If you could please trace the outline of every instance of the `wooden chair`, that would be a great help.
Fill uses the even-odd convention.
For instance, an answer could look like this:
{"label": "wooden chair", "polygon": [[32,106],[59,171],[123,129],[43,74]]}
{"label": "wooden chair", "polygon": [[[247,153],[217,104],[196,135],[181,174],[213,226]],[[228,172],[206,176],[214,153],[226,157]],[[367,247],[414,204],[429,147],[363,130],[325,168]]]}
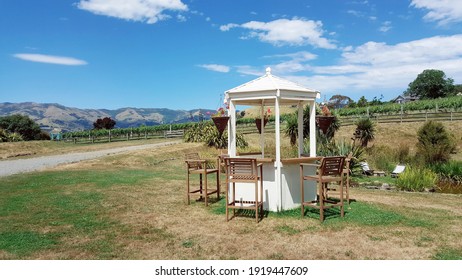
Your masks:
{"label": "wooden chair", "polygon": [[[191,196],[198,196],[202,199],[203,196],[205,201],[205,206],[208,206],[208,196],[217,193],[217,199],[219,199],[220,191],[220,186],[219,161],[216,162],[216,168],[208,168],[207,164],[210,161],[200,158],[198,153],[190,153],[185,155],[185,161],[187,168],[187,202],[189,206]],[[190,174],[199,174],[199,188],[192,189],[190,185]],[[216,189],[208,189],[208,175],[216,173]]]}
{"label": "wooden chair", "polygon": [[[229,221],[229,209],[233,209],[233,215],[231,219],[236,216],[236,209],[253,210],[255,211],[255,218],[257,223],[259,222],[260,218],[263,214],[263,175],[262,164],[257,164],[256,158],[232,158],[228,157],[224,158],[226,167],[226,184],[227,188],[226,193],[226,220]],[[242,199],[236,200],[236,183],[250,183],[254,184],[254,196],[255,200],[244,200]],[[250,187],[246,184],[238,187],[247,188]],[[231,190],[231,201],[229,198]]]}
{"label": "wooden chair", "polygon": [[[344,197],[343,183],[344,165],[345,157],[323,157],[317,171],[317,175],[304,175],[304,166],[313,164],[300,163],[300,177],[301,199],[301,213],[303,218],[306,207],[312,207],[320,210],[320,218],[321,222],[324,221],[324,209],[336,207],[340,207],[342,218],[344,215],[344,202],[343,195]],[[317,196],[316,200],[310,201],[304,201],[304,181],[306,180],[317,181]],[[339,186],[339,201],[331,200],[327,198],[327,193],[330,183],[337,183]]]}
{"label": "wooden chair", "polygon": [[[344,184],[343,193],[346,198],[348,205],[350,205],[349,191],[350,183],[350,172],[351,174],[350,167],[350,163],[353,157],[352,153],[350,152],[344,161],[344,167],[342,173],[344,180]],[[339,195],[340,189],[340,185],[329,185],[326,190],[325,197],[328,198],[328,195]]]}

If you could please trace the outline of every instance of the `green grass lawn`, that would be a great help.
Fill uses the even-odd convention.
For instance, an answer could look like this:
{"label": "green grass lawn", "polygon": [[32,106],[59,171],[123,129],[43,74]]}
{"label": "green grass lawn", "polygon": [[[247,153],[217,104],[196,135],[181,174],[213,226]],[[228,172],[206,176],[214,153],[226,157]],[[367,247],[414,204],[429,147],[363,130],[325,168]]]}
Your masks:
{"label": "green grass lawn", "polygon": [[[224,216],[224,200],[215,201],[207,208],[200,201],[185,205],[185,175],[182,154],[193,149],[209,156],[213,151],[194,144],[181,144],[161,150],[139,151],[124,155],[117,155],[44,172],[37,172],[0,178],[0,259],[287,259],[462,259],[462,210],[460,206],[461,195],[410,193],[352,188],[351,195],[353,202],[346,209],[345,219],[340,218],[337,210],[328,211],[326,222],[320,224],[318,212],[310,211],[302,219],[299,208],[279,213],[269,212],[258,225],[252,218],[239,217],[227,223]],[[334,249],[326,251],[323,242],[327,242]]]}

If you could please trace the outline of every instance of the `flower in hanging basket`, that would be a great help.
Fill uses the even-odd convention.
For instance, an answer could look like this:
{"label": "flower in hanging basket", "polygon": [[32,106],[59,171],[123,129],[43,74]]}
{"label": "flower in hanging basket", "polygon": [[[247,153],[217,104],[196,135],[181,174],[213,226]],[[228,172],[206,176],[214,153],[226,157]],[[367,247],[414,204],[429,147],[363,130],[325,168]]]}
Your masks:
{"label": "flower in hanging basket", "polygon": [[323,105],[322,110],[321,108],[322,114],[322,115],[316,117],[316,122],[318,126],[324,134],[326,134],[328,130],[334,119],[327,105]]}
{"label": "flower in hanging basket", "polygon": [[331,116],[331,113],[327,105],[323,105],[322,110],[322,115],[325,116]]}
{"label": "flower in hanging basket", "polygon": [[271,115],[271,110],[269,107],[266,112],[265,110],[264,117],[266,119],[268,119]]}
{"label": "flower in hanging basket", "polygon": [[215,114],[212,115],[212,119],[219,133],[220,138],[227,126],[229,118],[229,116],[226,116],[226,110],[222,107],[220,107]]}
{"label": "flower in hanging basket", "polygon": [[226,111],[223,107],[219,107],[221,108],[218,108],[216,113],[212,114],[212,117],[222,117],[226,116]]}

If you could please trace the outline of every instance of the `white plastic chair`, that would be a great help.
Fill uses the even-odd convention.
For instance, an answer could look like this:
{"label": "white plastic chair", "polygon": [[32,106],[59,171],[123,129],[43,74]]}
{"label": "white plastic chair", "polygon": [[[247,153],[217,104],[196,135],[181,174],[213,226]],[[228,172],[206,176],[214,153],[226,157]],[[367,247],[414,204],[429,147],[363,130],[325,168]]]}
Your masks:
{"label": "white plastic chair", "polygon": [[405,168],[405,166],[403,165],[397,165],[393,171],[392,170],[391,177],[396,177],[394,178],[398,177],[399,174],[403,172],[404,172]]}

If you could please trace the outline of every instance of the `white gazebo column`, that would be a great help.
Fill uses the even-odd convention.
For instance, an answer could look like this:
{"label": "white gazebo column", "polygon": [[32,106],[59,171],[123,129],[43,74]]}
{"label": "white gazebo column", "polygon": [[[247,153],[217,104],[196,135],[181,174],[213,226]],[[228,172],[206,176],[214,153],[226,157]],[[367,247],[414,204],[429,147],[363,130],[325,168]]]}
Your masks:
{"label": "white gazebo column", "polygon": [[315,105],[315,101],[311,101],[309,102],[310,110],[310,157],[316,157],[316,123],[315,119],[316,113]]}
{"label": "white gazebo column", "polygon": [[260,143],[262,158],[264,158],[264,148],[265,144],[264,135],[265,130],[264,121],[264,100],[262,100],[261,105],[260,119],[261,121],[260,125],[261,129],[260,139]]}
{"label": "white gazebo column", "polygon": [[230,119],[228,129],[228,152],[232,158],[236,156],[236,109],[233,101],[231,99],[229,102],[229,111]]}
{"label": "white gazebo column", "polygon": [[304,150],[304,146],[303,131],[304,127],[303,118],[303,104],[300,100],[298,103],[298,157],[300,157]]}
{"label": "white gazebo column", "polygon": [[278,198],[278,211],[281,211],[283,209],[282,202],[283,193],[282,195],[282,190],[281,163],[281,151],[280,147],[281,143],[280,138],[280,112],[279,103],[280,99],[279,94],[279,89],[278,92],[277,96],[278,95],[275,100],[275,127],[276,149],[276,157],[275,161],[276,167],[276,175],[275,173],[277,191],[279,195]]}

